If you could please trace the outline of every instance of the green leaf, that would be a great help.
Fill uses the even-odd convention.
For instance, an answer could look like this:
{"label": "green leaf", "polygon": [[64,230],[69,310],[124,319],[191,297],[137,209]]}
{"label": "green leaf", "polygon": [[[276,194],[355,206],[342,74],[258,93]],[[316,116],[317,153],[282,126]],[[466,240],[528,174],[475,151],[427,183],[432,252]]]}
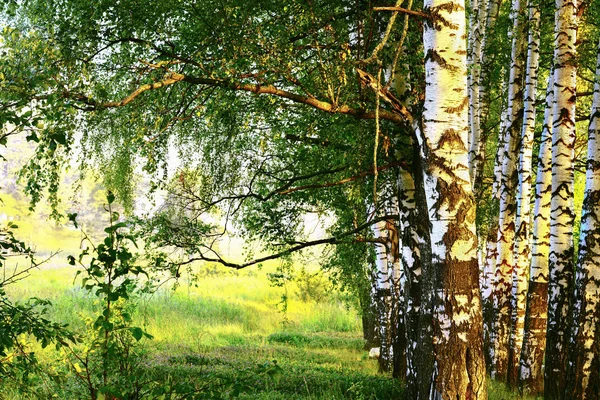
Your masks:
{"label": "green leaf", "polygon": [[39,141],[39,139],[35,132],[33,132],[25,137],[27,141],[32,141],[38,143]]}
{"label": "green leaf", "polygon": [[134,327],[129,329],[132,334],[132,335],[138,342],[144,335],[144,333],[142,329],[138,327]]}
{"label": "green leaf", "polygon": [[76,219],[78,214],[76,213],[68,213],[67,216],[69,220],[69,221],[73,223],[75,228],[78,228],[78,225]]}
{"label": "green leaf", "polygon": [[57,143],[65,146],[67,145],[67,141],[66,134],[64,133],[59,133],[55,134],[49,135],[51,136],[49,137]]}

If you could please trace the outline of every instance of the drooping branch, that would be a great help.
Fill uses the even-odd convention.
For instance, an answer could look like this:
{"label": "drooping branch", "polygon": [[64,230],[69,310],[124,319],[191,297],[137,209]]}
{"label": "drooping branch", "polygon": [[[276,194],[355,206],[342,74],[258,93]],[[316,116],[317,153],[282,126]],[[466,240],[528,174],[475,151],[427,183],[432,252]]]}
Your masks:
{"label": "drooping branch", "polygon": [[[374,175],[375,171],[373,170],[369,170],[356,175],[333,182],[328,182],[320,184],[314,184],[301,186],[292,188],[282,191],[276,193],[280,195],[284,195],[303,190],[325,188],[337,186],[345,184],[370,175]],[[379,172],[395,167],[402,166],[406,167],[405,162],[397,162],[377,167],[376,171]]]}
{"label": "drooping branch", "polygon": [[[333,187],[343,185],[374,174],[373,170],[364,171],[355,175],[335,181],[297,186],[292,185],[303,180],[340,172],[346,169],[347,165],[334,169],[318,171],[313,173],[294,177],[289,179],[281,186],[263,195],[252,191],[252,184],[248,186],[249,191],[245,193],[219,197],[218,199],[211,201],[206,201],[193,192],[193,188],[184,186],[185,194],[179,197],[184,197],[191,202],[197,201],[203,204],[203,208],[207,209],[229,201],[243,201],[251,198],[260,201],[267,201],[278,195],[287,195],[296,192],[312,189],[319,189]],[[378,167],[376,171],[381,172],[395,167],[402,166],[406,167],[405,162],[395,162]]]}
{"label": "drooping branch", "polygon": [[[215,257],[207,256],[201,253],[194,257],[192,257],[185,261],[173,264],[179,266],[186,265],[196,261],[214,262],[230,268],[241,269],[267,261],[277,259],[310,247],[327,244],[335,244],[344,243],[344,239],[363,231],[375,223],[392,219],[397,219],[399,215],[386,215],[375,218],[360,225],[354,229],[342,233],[338,235],[327,238],[310,241],[301,242],[297,242],[291,247],[285,250],[249,261],[241,263],[237,263],[225,260],[212,248],[207,248]],[[365,242],[365,238],[355,238],[351,242]]]}

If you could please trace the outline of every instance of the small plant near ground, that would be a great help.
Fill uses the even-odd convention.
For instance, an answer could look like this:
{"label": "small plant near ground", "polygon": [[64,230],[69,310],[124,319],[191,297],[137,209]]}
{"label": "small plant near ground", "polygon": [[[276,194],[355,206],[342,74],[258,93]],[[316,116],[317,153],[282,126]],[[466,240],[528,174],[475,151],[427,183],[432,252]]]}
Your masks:
{"label": "small plant near ground", "polygon": [[[136,264],[136,258],[129,246],[136,246],[135,237],[130,234],[127,223],[120,220],[120,214],[113,210],[114,195],[108,193],[106,209],[109,215],[109,225],[104,229],[106,236],[102,242],[96,245],[83,233],[89,249],[84,249],[77,259],[73,256],[69,256],[69,263],[83,268],[77,273],[82,275],[82,286],[97,298],[98,313],[94,317],[87,320],[87,330],[84,336],[83,346],[69,349],[66,360],[90,399],[140,399],[150,390],[139,367],[140,353],[139,340],[153,337],[133,323],[132,313],[135,307],[130,298],[139,290],[138,276],[146,274],[143,268]],[[69,218],[77,228],[76,214],[70,214]]]}

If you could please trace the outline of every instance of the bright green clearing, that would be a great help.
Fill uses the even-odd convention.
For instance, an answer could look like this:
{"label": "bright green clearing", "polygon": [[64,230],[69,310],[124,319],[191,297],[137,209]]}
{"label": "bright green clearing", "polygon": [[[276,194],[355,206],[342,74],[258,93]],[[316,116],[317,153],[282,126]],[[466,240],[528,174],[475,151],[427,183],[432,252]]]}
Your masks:
{"label": "bright green clearing", "polygon": [[[134,319],[155,338],[141,341],[144,357],[142,368],[154,379],[165,383],[205,381],[216,386],[227,398],[260,399],[401,399],[401,383],[378,373],[377,361],[368,359],[361,333],[360,319],[339,293],[332,290],[324,278],[313,277],[311,281],[291,280],[281,287],[271,287],[268,276],[277,266],[269,265],[263,268],[235,271],[214,267],[201,269],[197,279],[190,283],[185,273],[176,290],[167,284],[156,293],[138,298]],[[94,313],[94,299],[73,282],[76,268],[58,265],[58,256],[52,265],[36,271],[27,279],[7,288],[12,299],[23,299],[33,296],[51,299],[53,304],[50,318],[70,324],[73,329],[83,329],[84,321]],[[79,398],[75,393],[82,393],[76,382],[68,379],[60,388],[41,378],[32,380],[46,396],[62,399]],[[38,358],[51,370],[68,375],[63,355],[51,346],[39,351]],[[9,383],[0,383],[0,399],[30,399],[33,395],[16,389]],[[490,388],[490,399],[520,398],[493,384]],[[287,312],[282,312],[282,297],[287,294]],[[235,384],[241,389],[239,395],[234,389]],[[325,297],[320,302],[311,299]]]}

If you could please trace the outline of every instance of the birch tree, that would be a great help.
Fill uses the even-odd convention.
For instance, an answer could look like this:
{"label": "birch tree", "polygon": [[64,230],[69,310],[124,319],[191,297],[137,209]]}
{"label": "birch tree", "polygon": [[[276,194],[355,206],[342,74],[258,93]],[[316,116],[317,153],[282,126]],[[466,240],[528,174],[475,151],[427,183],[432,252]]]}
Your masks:
{"label": "birch tree", "polygon": [[510,330],[511,328],[511,307],[514,240],[515,236],[515,192],[517,184],[517,160],[519,135],[521,130],[523,117],[523,76],[525,41],[524,21],[520,17],[526,7],[523,0],[513,0],[511,11],[513,25],[511,30],[512,34],[511,66],[509,75],[507,119],[504,148],[498,150],[503,152],[500,185],[500,209],[497,242],[498,248],[495,281],[495,310],[496,314],[494,324],[494,361],[493,376],[503,381],[507,379]]}
{"label": "birch tree", "polygon": [[567,363],[567,349],[571,317],[569,319],[571,294],[573,286],[573,224],[574,218],[573,201],[575,119],[576,93],[576,64],[577,2],[570,0],[556,0],[556,26],[554,48],[554,93],[552,143],[552,187],[550,237],[548,306],[547,349],[545,367],[545,397],[549,399],[561,399],[565,390]]}
{"label": "birch tree", "polygon": [[[152,172],[165,160],[167,143],[173,138],[190,152],[201,153],[207,183],[189,196],[198,204],[216,207],[226,204],[247,214],[237,220],[251,233],[281,250],[270,258],[312,245],[334,245],[368,233],[376,219],[353,221],[324,240],[299,243],[292,229],[304,209],[335,207],[330,190],[351,191],[347,183],[366,181],[388,166],[376,165],[373,141],[385,135],[370,135],[366,141],[363,126],[382,132],[393,127],[409,132],[421,122],[422,168],[414,172],[417,193],[423,189],[421,206],[427,213],[431,240],[422,245],[433,261],[423,263],[422,275],[430,279],[422,292],[419,330],[430,332],[435,352],[426,355],[431,375],[417,378],[430,384],[427,397],[486,399],[475,224],[475,208],[468,167],[468,109],[464,1],[429,0],[422,11],[403,10],[424,25],[425,66],[414,69],[413,76],[426,78],[414,84],[402,101],[395,97],[391,87],[376,78],[382,66],[391,65],[396,48],[375,43],[389,18],[363,2],[353,6],[341,1],[289,1],[284,8],[279,1],[207,1],[148,0],[133,2],[98,2],[91,6],[79,0],[32,0],[27,2],[30,14],[50,44],[64,52],[66,69],[56,76],[60,83],[43,88],[72,108],[75,121],[88,128],[85,145],[109,142],[112,146],[145,157]],[[245,268],[252,263],[234,264],[190,240],[182,244],[198,260],[220,262],[233,268]],[[364,59],[378,48],[380,54],[369,64]],[[390,29],[392,41],[400,42],[398,32]],[[173,235],[164,235],[167,244]]]}
{"label": "birch tree", "polygon": [[588,135],[586,181],[582,214],[577,271],[577,296],[575,309],[577,318],[574,325],[578,328],[572,350],[574,363],[569,366],[571,379],[568,394],[577,399],[597,399],[600,395],[600,259],[600,108],[600,45],[599,43],[593,101],[590,116]]}
{"label": "birch tree", "polygon": [[400,177],[400,212],[402,224],[402,260],[406,278],[404,286],[404,317],[406,333],[406,397],[417,399],[426,398],[430,395],[431,382],[434,366],[433,347],[433,328],[428,321],[432,321],[431,285],[423,271],[431,271],[431,249],[429,235],[429,222],[423,184],[419,150],[413,142],[415,164],[411,172],[401,168]]}
{"label": "birch tree", "polygon": [[511,332],[509,349],[508,370],[508,383],[513,387],[517,387],[518,372],[523,338],[530,259],[530,205],[532,158],[534,132],[535,126],[537,81],[539,58],[539,48],[540,34],[539,30],[540,14],[535,0],[527,0],[529,34],[528,39],[527,62],[525,70],[524,114],[519,153],[517,197],[516,230],[514,260]]}
{"label": "birch tree", "polygon": [[552,71],[548,78],[545,106],[544,120],[538,157],[535,191],[534,216],[532,239],[530,274],[527,296],[527,305],[524,332],[524,339],[520,363],[520,387],[524,392],[538,395],[543,393],[543,367],[546,337],[548,298],[548,260],[550,248],[550,206],[552,190],[552,137],[551,133],[553,117],[554,77]]}
{"label": "birch tree", "polygon": [[380,369],[384,371],[389,371],[393,356],[392,351],[392,338],[391,334],[392,326],[392,285],[391,279],[393,268],[393,261],[391,252],[389,251],[391,231],[388,228],[388,222],[384,220],[375,224],[373,228],[375,237],[378,242],[375,247],[375,254],[374,297],[376,302],[378,317],[379,349],[379,361]]}
{"label": "birch tree", "polygon": [[467,62],[471,72],[469,74],[469,104],[470,110],[469,115],[470,125],[469,148],[469,166],[471,181],[473,186],[473,190],[476,191],[475,182],[479,180],[478,175],[482,173],[481,169],[483,161],[481,148],[483,147],[481,132],[481,105],[480,96],[481,84],[480,80],[483,61],[483,45],[485,25],[488,10],[484,1],[475,0],[471,4],[471,11],[469,31],[469,56]]}
{"label": "birch tree", "polygon": [[466,30],[464,3],[460,1],[428,0],[423,4],[434,16],[433,20],[424,25],[423,37],[425,54],[426,83],[423,117],[422,146],[424,151],[425,185],[431,230],[432,268],[437,277],[434,296],[434,315],[435,333],[434,342],[436,371],[430,398],[457,399],[487,399],[485,384],[485,364],[483,355],[481,306],[478,284],[477,239],[475,228],[475,205],[471,187],[468,165],[468,104],[465,38]]}

